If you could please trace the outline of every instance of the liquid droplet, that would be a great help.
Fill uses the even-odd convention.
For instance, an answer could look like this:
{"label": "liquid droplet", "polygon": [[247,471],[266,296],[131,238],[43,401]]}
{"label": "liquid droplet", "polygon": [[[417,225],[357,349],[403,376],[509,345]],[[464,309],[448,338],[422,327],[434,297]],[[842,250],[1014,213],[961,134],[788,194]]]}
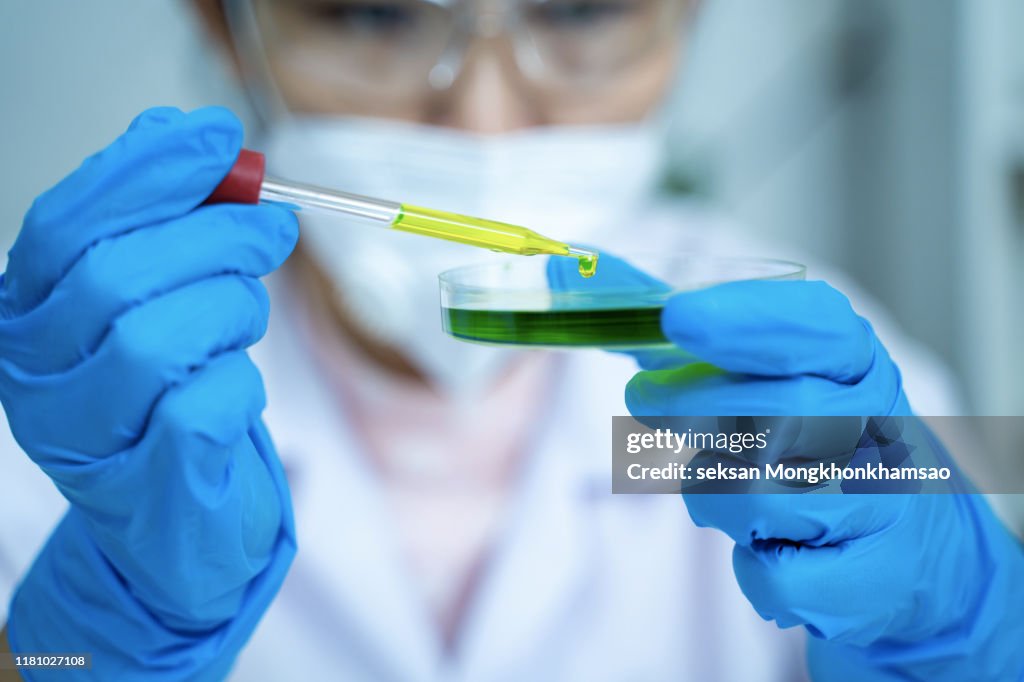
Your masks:
{"label": "liquid droplet", "polygon": [[580,275],[584,278],[590,278],[595,274],[598,260],[598,256],[596,254],[592,255],[578,256],[578,270]]}

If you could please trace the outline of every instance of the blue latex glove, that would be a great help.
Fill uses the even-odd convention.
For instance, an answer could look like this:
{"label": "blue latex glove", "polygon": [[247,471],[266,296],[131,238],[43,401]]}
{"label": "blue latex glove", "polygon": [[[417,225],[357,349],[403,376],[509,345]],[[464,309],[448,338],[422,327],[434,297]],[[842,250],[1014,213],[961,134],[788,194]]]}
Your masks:
{"label": "blue latex glove", "polygon": [[[734,568],[740,586],[759,614],[783,627],[803,625],[810,631],[809,662],[815,680],[1014,680],[1024,678],[1024,553],[978,495],[767,494],[763,495],[687,495],[684,500],[695,523],[721,529],[735,541]],[[626,389],[627,404],[634,415],[850,415],[879,416],[910,413],[898,370],[868,324],[855,314],[845,297],[822,282],[740,282],[675,296],[667,304],[662,317],[663,332],[676,344],[725,372],[675,380],[686,368],[637,373]],[[942,445],[933,439],[924,445],[941,454]]]}
{"label": "blue latex glove", "polygon": [[[1024,680],[1024,551],[991,512],[982,496],[970,494],[764,494],[734,495],[690,494],[683,497],[696,524],[721,529],[735,541],[734,568],[739,585],[759,614],[783,627],[804,625],[809,632],[809,667],[816,680]],[[633,416],[706,415],[910,415],[898,370],[866,321],[855,314],[846,298],[823,282],[735,282],[671,297],[662,314],[662,330],[680,351],[637,354],[642,366],[653,368],[637,373],[626,388],[626,403]],[[941,443],[923,428],[914,446],[938,459],[950,460]],[[636,281],[628,265],[602,255],[601,266],[629,282]],[[573,280],[552,278],[553,287]]]}
{"label": "blue latex glove", "polygon": [[[12,651],[92,653],[92,679],[221,679],[280,587],[296,549],[290,499],[280,463],[259,417],[265,402],[260,376],[244,350],[265,333],[269,299],[258,278],[279,267],[297,242],[297,222],[291,213],[273,206],[199,206],[231,168],[241,146],[243,130],[235,116],[220,108],[187,113],[157,108],[139,116],[124,135],[35,201],[12,250],[0,290],[0,397],[18,444],[52,479],[72,505],[14,595],[8,623]],[[32,679],[65,679],[67,673],[23,670]]]}

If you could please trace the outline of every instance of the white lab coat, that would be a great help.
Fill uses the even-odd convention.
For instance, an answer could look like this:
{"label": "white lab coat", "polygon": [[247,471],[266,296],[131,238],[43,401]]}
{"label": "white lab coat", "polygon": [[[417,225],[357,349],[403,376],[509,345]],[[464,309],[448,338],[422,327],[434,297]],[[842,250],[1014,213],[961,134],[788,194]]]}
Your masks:
{"label": "white lab coat", "polygon": [[[287,471],[293,495],[299,552],[284,586],[237,663],[232,679],[260,681],[310,679],[422,681],[616,680],[804,680],[802,631],[781,631],[756,615],[738,588],[731,569],[731,542],[718,531],[695,528],[678,496],[610,495],[610,415],[626,414],[622,388],[635,369],[629,358],[593,351],[568,352],[560,359],[562,376],[517,484],[483,577],[463,619],[455,652],[446,655],[429,613],[402,561],[398,535],[367,459],[288,319],[288,306],[276,306],[267,337],[252,352],[264,376],[269,401],[265,417]],[[18,449],[6,428],[0,428],[0,621],[5,620],[8,595],[66,506],[51,484]],[[947,375],[922,348],[902,337],[869,301],[846,284],[837,283],[869,319],[901,367],[912,404],[922,414],[957,413]],[[673,248],[795,256],[786,249],[770,249],[694,210],[673,206],[654,209],[646,225],[664,224],[663,243]],[[271,284],[272,302],[290,294]],[[812,267],[809,278],[823,275]]]}

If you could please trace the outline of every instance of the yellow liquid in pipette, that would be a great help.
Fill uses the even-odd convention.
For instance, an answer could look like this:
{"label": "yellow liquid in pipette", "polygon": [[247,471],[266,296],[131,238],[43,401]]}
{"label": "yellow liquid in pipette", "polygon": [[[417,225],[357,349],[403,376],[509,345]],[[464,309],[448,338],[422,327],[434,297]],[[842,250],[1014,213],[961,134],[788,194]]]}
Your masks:
{"label": "yellow liquid in pipette", "polygon": [[[525,227],[404,204],[391,226],[395,229],[416,234],[438,238],[506,253],[521,255],[547,254],[551,255],[570,256],[570,245],[545,237]],[[578,255],[579,272],[582,277],[589,278],[596,272],[598,258],[597,254]]]}

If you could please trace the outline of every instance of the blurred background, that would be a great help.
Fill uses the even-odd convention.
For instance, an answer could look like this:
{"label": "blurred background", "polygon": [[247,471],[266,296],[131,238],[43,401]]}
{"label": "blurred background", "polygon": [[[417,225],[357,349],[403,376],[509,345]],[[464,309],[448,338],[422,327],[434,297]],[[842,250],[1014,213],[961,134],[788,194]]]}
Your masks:
{"label": "blurred background", "polygon": [[[973,413],[1024,414],[1024,302],[1024,62],[1024,1],[1005,0],[705,0],[681,86],[672,138],[672,187],[710,197],[772,240],[786,241],[845,270],[888,306],[909,332],[935,349],[955,369]],[[5,254],[33,197],[119,134],[138,111],[158,103],[189,108],[212,103],[242,108],[242,98],[229,86],[223,65],[209,51],[185,0],[8,1],[0,4],[0,115],[5,165],[0,191],[0,248]]]}

